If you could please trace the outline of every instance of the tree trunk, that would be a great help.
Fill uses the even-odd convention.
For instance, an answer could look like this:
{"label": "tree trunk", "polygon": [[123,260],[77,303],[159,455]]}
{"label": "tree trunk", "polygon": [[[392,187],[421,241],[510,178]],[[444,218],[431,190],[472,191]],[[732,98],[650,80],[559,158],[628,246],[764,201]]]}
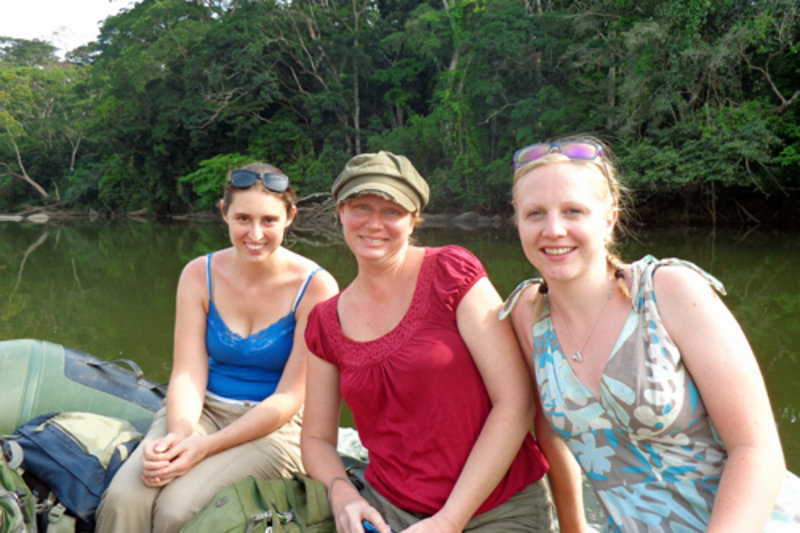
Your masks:
{"label": "tree trunk", "polygon": [[[12,136],[10,141],[15,151],[17,162],[21,173],[19,177],[31,185],[43,198],[47,198],[49,196],[46,190],[28,175],[23,164],[21,154],[18,146]],[[7,132],[11,135],[11,133],[7,128]]]}

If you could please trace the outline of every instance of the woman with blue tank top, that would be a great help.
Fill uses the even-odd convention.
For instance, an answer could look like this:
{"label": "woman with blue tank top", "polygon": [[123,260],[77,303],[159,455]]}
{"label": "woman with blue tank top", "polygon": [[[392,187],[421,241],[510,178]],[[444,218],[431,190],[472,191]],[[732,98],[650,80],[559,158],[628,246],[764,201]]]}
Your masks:
{"label": "woman with blue tank top", "polygon": [[315,304],[339,291],[334,278],[311,260],[282,247],[283,238],[296,213],[296,196],[286,176],[275,166],[257,162],[230,172],[220,208],[233,246],[196,258],[188,263],[181,274],[177,290],[173,364],[167,398],[142,443],[114,477],[97,511],[97,532],[174,532],[209,502],[222,487],[250,475],[263,478],[287,477],[302,469],[299,444],[306,376],[307,347],[303,336],[308,314]]}

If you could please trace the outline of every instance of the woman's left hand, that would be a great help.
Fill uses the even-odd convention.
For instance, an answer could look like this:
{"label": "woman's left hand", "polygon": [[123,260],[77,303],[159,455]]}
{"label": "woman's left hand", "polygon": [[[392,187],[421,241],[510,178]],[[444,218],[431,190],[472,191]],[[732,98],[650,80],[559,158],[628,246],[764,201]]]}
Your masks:
{"label": "woman's left hand", "polygon": [[207,452],[204,437],[196,436],[190,436],[173,446],[170,450],[170,459],[168,464],[163,468],[156,472],[148,472],[142,476],[142,480],[145,485],[152,487],[162,487],[173,480],[186,474],[196,465],[206,457]]}

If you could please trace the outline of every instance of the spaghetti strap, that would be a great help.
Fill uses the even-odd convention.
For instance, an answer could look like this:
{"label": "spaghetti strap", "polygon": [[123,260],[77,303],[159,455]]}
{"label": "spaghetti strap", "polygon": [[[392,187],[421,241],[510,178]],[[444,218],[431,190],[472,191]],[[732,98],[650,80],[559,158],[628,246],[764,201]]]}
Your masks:
{"label": "spaghetti strap", "polygon": [[319,265],[316,268],[312,270],[299,290],[292,307],[292,314],[296,311],[297,307],[302,299],[309,284],[312,279],[316,273],[323,269]]}
{"label": "spaghetti strap", "polygon": [[213,301],[212,285],[211,264],[211,256],[213,255],[213,251],[206,254],[206,259],[207,281],[208,287],[209,301]]}

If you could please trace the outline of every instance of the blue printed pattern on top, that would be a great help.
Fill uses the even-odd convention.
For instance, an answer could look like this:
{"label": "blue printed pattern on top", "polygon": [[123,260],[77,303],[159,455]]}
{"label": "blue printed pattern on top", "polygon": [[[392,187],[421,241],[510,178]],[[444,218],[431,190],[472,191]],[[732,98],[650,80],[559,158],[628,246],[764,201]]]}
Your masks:
{"label": "blue printed pattern on top", "polygon": [[[647,256],[632,265],[632,308],[607,364],[597,398],[574,374],[555,334],[548,309],[533,326],[534,362],[543,409],[551,425],[563,438],[593,484],[607,517],[604,531],[647,531],[700,532],[706,529],[727,454],[677,348],[665,330],[660,317],[653,289],[653,273],[658,266],[682,265],[700,272],[719,293],[725,291],[719,282],[693,264],[675,259],[658,260]],[[797,477],[787,472],[786,484],[766,531],[781,531],[799,527],[800,483]]]}

